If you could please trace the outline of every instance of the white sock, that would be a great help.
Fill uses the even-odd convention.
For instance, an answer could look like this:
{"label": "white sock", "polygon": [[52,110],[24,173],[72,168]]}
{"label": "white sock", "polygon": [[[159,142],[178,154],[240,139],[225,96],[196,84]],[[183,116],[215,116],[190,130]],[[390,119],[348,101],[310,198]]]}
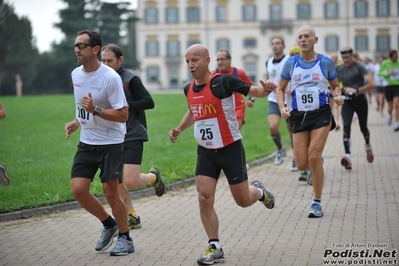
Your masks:
{"label": "white sock", "polygon": [[349,159],[351,159],[351,155],[349,154],[345,154],[345,156]]}
{"label": "white sock", "polygon": [[213,245],[211,244],[215,245],[215,247],[219,250],[221,250],[221,247],[220,242],[214,241],[209,242],[210,245]]}
{"label": "white sock", "polygon": [[260,200],[263,196],[263,190],[259,188],[257,188],[260,192],[260,197],[257,199]]}

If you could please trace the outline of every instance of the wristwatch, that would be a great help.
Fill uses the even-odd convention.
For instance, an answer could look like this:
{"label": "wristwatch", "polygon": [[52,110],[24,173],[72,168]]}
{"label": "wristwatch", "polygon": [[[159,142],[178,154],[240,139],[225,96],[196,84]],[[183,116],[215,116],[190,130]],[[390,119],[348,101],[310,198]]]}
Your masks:
{"label": "wristwatch", "polygon": [[95,106],[94,113],[93,115],[96,115],[101,116],[103,111],[103,108],[98,106]]}

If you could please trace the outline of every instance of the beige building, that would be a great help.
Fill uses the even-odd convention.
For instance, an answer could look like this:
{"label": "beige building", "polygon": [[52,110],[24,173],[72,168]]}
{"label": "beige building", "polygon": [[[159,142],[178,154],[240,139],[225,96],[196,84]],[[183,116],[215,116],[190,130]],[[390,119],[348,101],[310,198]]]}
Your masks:
{"label": "beige building", "polygon": [[265,76],[265,61],[272,56],[270,44],[273,37],[281,37],[285,40],[287,54],[290,46],[296,44],[296,33],[301,25],[308,24],[313,26],[319,39],[316,50],[327,55],[339,51],[340,46],[349,45],[363,58],[367,56],[374,59],[379,54],[387,55],[389,50],[399,48],[399,0],[138,0],[137,15],[141,19],[137,25],[137,50],[138,58],[141,63],[140,75],[148,90],[181,89],[192,78],[185,65],[184,53],[187,47],[195,43],[200,43],[208,47],[211,55],[211,69],[216,67],[216,54],[219,49],[227,49],[231,52],[233,66],[243,69],[256,83]]}

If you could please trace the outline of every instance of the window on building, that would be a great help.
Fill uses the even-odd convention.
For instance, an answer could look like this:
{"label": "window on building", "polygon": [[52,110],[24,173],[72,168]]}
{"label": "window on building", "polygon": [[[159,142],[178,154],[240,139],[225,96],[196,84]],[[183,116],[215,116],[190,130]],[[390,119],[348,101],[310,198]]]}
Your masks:
{"label": "window on building", "polygon": [[277,25],[281,24],[282,20],[282,8],[281,4],[270,4],[269,8],[270,16],[270,20],[272,24]]}
{"label": "window on building", "polygon": [[368,17],[368,2],[364,1],[357,1],[353,3],[355,4],[354,5],[355,17]]}
{"label": "window on building", "polygon": [[335,52],[339,50],[339,37],[337,36],[327,36],[325,39],[325,50],[328,52]]}
{"label": "window on building", "polygon": [[244,48],[255,48],[257,45],[257,40],[254,38],[246,38],[245,40],[244,38],[244,42],[243,44]]}
{"label": "window on building", "polygon": [[159,73],[160,75],[159,67],[157,66],[148,66],[146,70],[147,80],[149,82],[155,82],[159,83]]}
{"label": "window on building", "polygon": [[157,24],[158,22],[158,9],[156,8],[146,8],[145,11],[145,20],[144,18],[145,23],[150,24]]}
{"label": "window on building", "polygon": [[180,45],[179,41],[174,40],[171,40],[167,41],[167,57],[179,57],[180,55]]}
{"label": "window on building", "polygon": [[297,6],[297,19],[302,20],[306,20],[311,19],[311,4],[309,3],[298,3]]}
{"label": "window on building", "polygon": [[227,15],[227,10],[226,6],[216,6],[216,21],[219,22],[226,22],[227,20],[227,18],[226,13]]}
{"label": "window on building", "polygon": [[339,4],[336,2],[326,2],[328,3],[324,3],[324,17],[327,19],[337,19],[339,16]]}
{"label": "window on building", "polygon": [[193,77],[191,72],[187,69],[187,81],[184,83],[188,83],[192,81]]}
{"label": "window on building", "polygon": [[200,11],[199,7],[187,7],[187,22],[190,23],[196,23],[200,22]]}
{"label": "window on building", "polygon": [[171,65],[169,66],[168,67],[169,81],[169,85],[170,89],[177,89],[179,86],[179,81],[178,76],[179,78],[178,71],[178,66],[176,65]]}
{"label": "window on building", "polygon": [[256,62],[245,62],[244,65],[244,70],[249,78],[254,82],[255,81],[257,81],[257,79],[256,75],[257,71]]}
{"label": "window on building", "polygon": [[244,5],[242,8],[242,17],[243,21],[256,21],[257,17],[256,14],[256,6],[254,5]]}
{"label": "window on building", "polygon": [[377,0],[376,3],[376,16],[379,17],[386,17],[390,16],[390,1],[388,0]]}
{"label": "window on building", "polygon": [[158,56],[159,54],[159,48],[158,41],[147,41],[146,44],[146,56]]}
{"label": "window on building", "polygon": [[390,35],[378,35],[376,41],[376,48],[377,52],[387,52],[391,50],[390,45]]}
{"label": "window on building", "polygon": [[368,51],[368,36],[366,35],[361,35],[359,36],[355,36],[355,51]]}
{"label": "window on building", "polygon": [[167,7],[165,10],[165,17],[166,23],[178,23],[179,21],[179,15],[178,8],[176,7]]}
{"label": "window on building", "polygon": [[191,46],[192,45],[196,44],[200,44],[201,43],[200,40],[188,40],[187,43],[187,48]]}
{"label": "window on building", "polygon": [[219,39],[221,40],[217,40],[216,46],[217,50],[216,48],[217,51],[224,49],[225,50],[230,50],[230,43],[228,39]]}

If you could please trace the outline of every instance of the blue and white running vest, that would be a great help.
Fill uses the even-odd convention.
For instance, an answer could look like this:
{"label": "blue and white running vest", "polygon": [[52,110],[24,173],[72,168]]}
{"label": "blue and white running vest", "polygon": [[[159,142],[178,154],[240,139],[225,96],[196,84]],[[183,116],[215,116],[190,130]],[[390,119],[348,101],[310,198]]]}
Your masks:
{"label": "blue and white running vest", "polygon": [[299,55],[295,55],[294,60],[294,64],[293,71],[291,75],[292,101],[292,109],[300,111],[310,111],[318,109],[323,106],[329,104],[330,100],[330,97],[328,89],[328,81],[322,72],[320,65],[321,60],[323,56],[319,54],[313,67],[308,69],[304,69],[299,66]]}

